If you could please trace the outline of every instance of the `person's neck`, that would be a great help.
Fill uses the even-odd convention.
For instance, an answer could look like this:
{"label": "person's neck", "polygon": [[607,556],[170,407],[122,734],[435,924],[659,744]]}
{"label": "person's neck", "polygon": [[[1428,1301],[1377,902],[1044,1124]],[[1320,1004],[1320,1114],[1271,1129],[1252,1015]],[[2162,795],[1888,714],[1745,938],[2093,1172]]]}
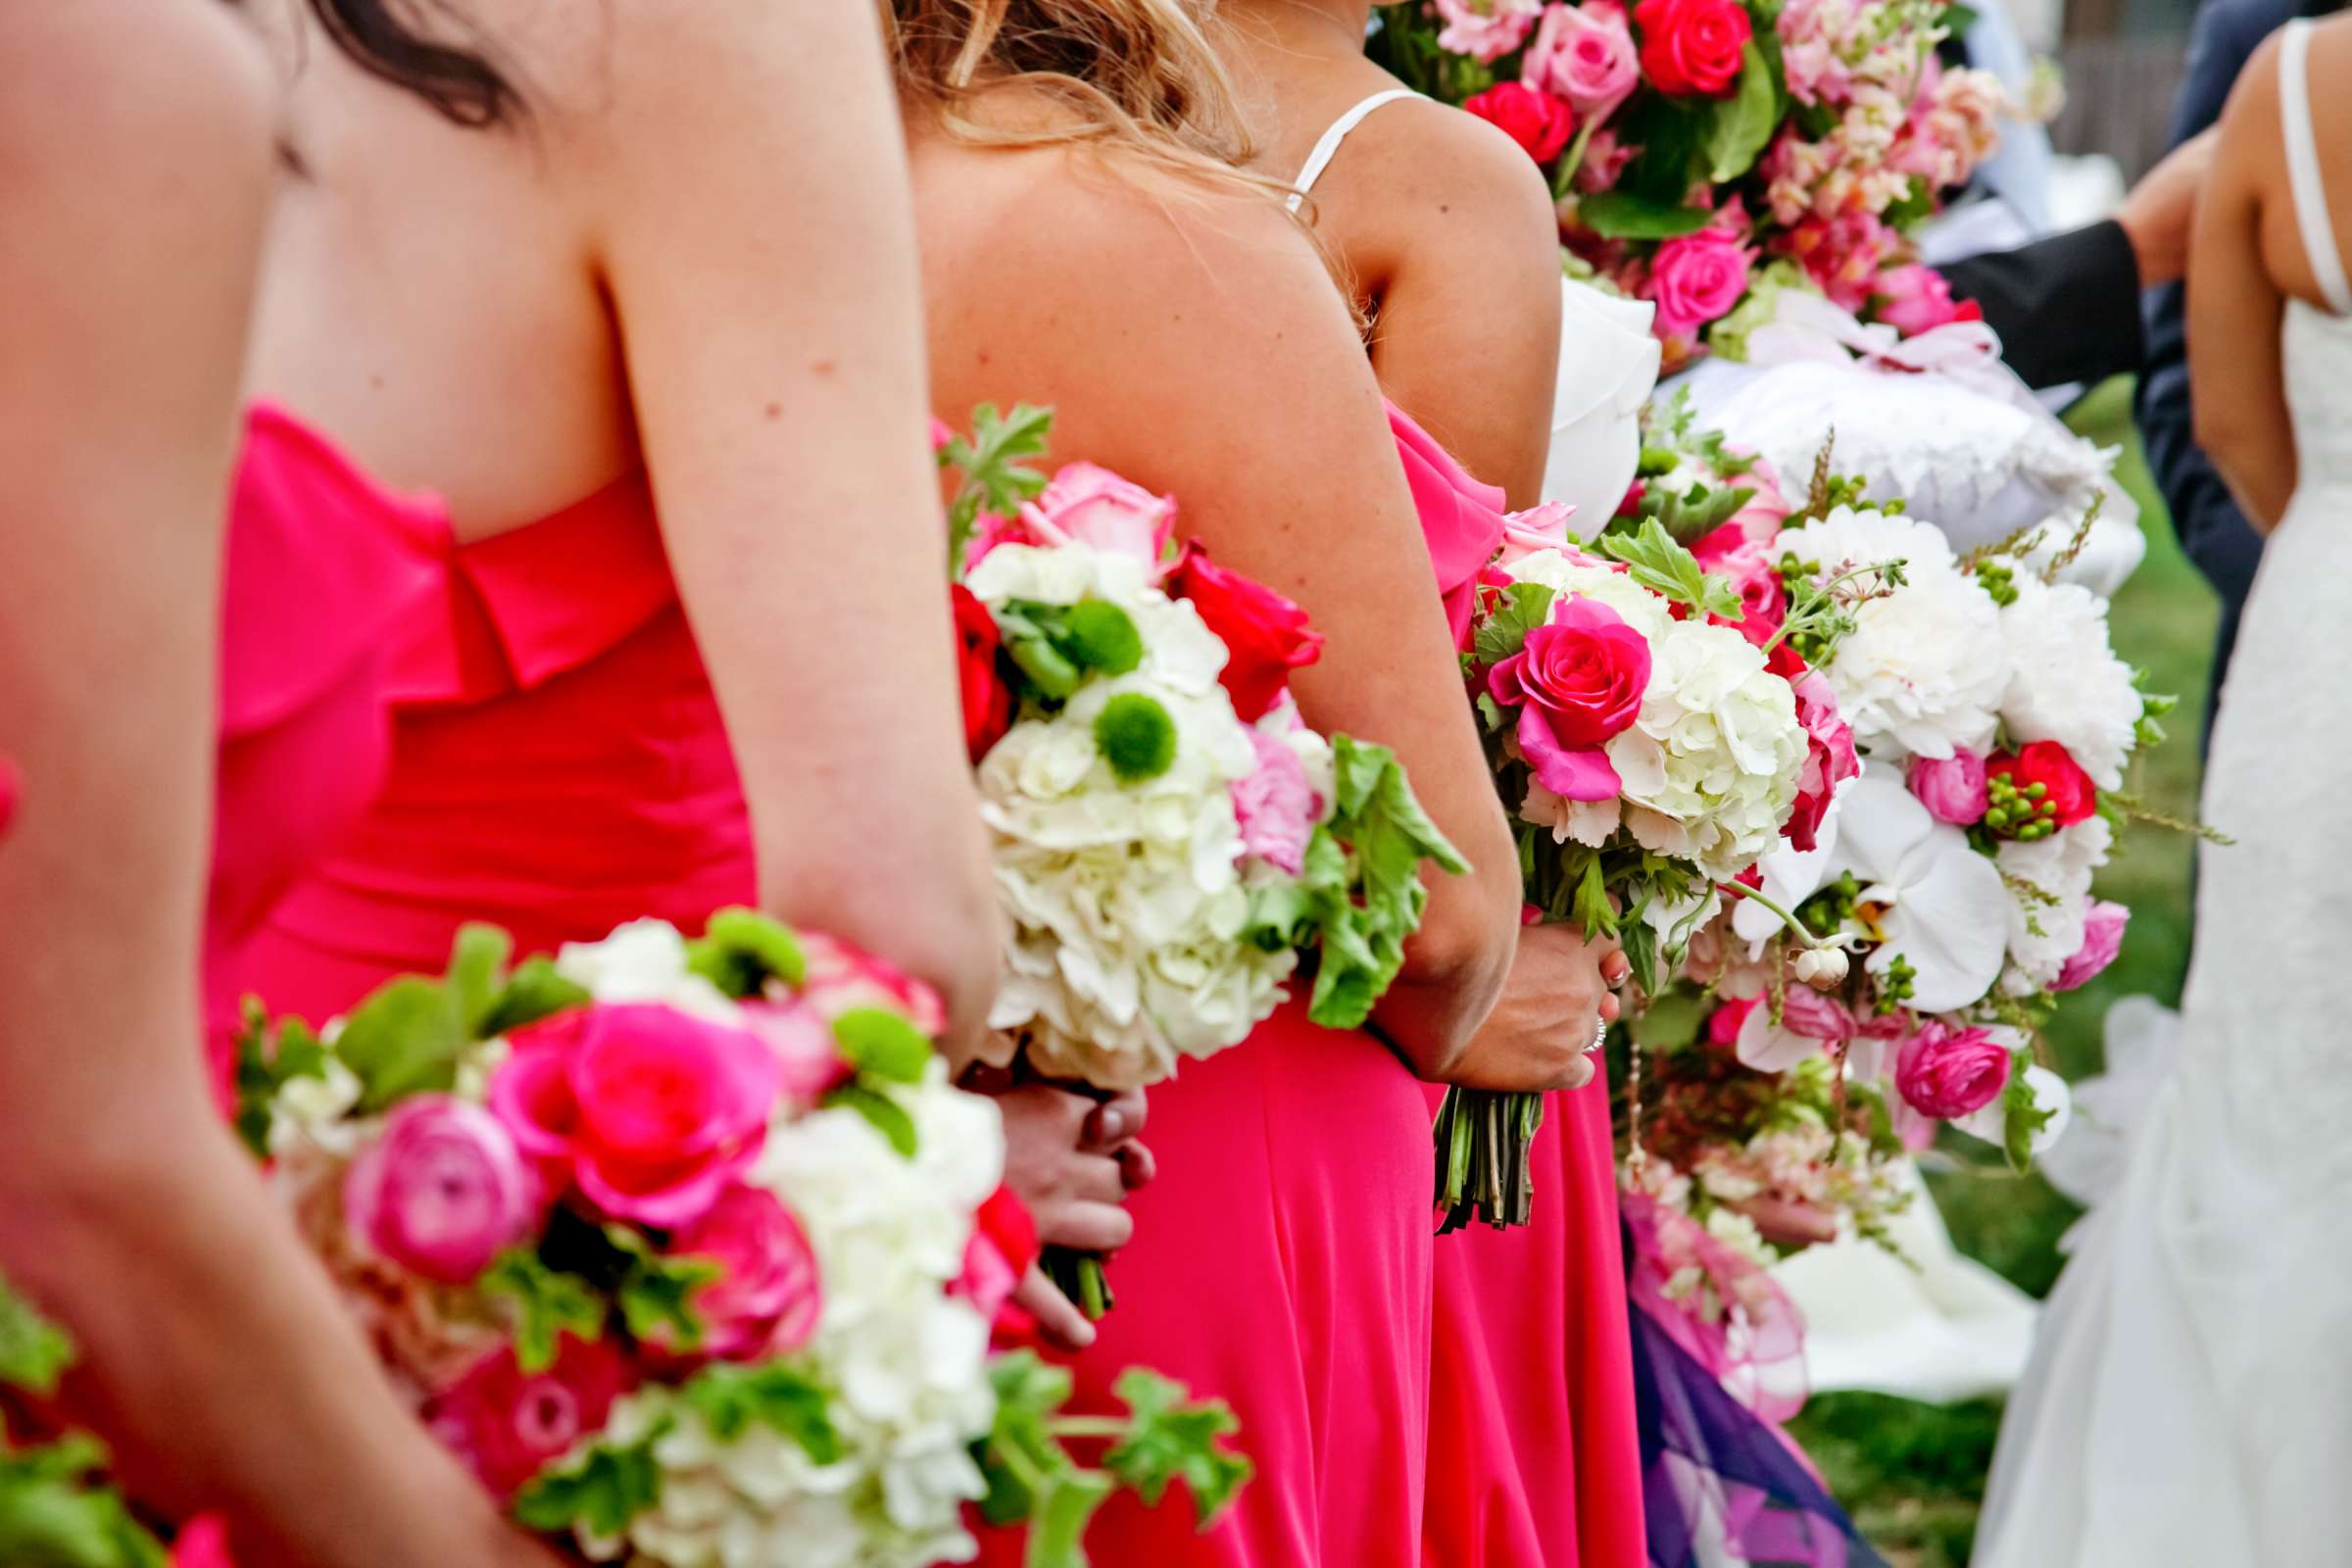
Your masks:
{"label": "person's neck", "polygon": [[1241,37],[1309,58],[1337,58],[1361,54],[1374,0],[1223,0],[1218,10]]}

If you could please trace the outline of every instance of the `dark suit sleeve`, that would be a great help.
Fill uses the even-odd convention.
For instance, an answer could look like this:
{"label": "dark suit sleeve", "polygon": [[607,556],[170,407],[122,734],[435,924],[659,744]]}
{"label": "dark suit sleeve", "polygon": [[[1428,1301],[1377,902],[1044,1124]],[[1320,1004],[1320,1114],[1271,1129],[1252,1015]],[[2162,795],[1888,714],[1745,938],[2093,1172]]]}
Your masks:
{"label": "dark suit sleeve", "polygon": [[[2137,420],[2154,478],[2166,502],[2183,549],[2220,594],[2224,616],[2220,661],[2226,662],[2236,619],[2260,557],[2262,541],[2239,513],[2217,472],[2195,443],[2186,354],[2184,288],[2176,283],[2150,292],[2145,302],[2147,355],[2137,399]],[[2279,0],[2207,0],[2197,15],[2172,126],[2174,146],[2216,123],[2239,73],[2263,38],[2288,18],[2291,9]]]}
{"label": "dark suit sleeve", "polygon": [[1957,297],[1975,301],[2002,342],[2005,360],[2029,385],[2037,388],[2099,380],[2137,368],[2142,355],[2136,259],[2121,226],[2103,220],[2011,250],[1962,259],[1940,269]]}

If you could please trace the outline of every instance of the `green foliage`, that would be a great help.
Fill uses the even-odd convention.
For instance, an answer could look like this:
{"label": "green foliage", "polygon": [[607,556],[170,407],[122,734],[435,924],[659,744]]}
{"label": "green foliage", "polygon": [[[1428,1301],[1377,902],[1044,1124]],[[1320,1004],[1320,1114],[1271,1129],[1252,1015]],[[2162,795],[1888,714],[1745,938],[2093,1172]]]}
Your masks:
{"label": "green foliage", "polygon": [[1576,208],[1579,220],[1589,228],[1608,239],[1660,240],[1692,233],[1705,226],[1712,215],[1707,209],[1691,207],[1683,202],[1648,198],[1622,187],[1584,197]]}
{"label": "green foliage", "polygon": [[55,1393],[58,1379],[76,1357],[72,1338],[45,1317],[0,1277],[0,1386],[14,1388],[46,1397]]}
{"label": "green foliage", "polygon": [[959,572],[965,550],[982,513],[1009,516],[1046,487],[1046,477],[1020,461],[1046,453],[1053,421],[1053,410],[1024,404],[1016,405],[1009,415],[1001,414],[993,403],[983,403],[974,410],[971,435],[953,435],[937,456],[942,467],[958,470],[962,479],[949,507],[951,572]]}
{"label": "green foliage", "polygon": [[2022,1174],[2033,1167],[2033,1139],[2055,1118],[2055,1110],[2038,1105],[2027,1077],[2027,1069],[2032,1063],[2031,1051],[2021,1047],[2016,1054],[2002,1099],[2004,1113],[2004,1153],[2012,1169]]}
{"label": "green foliage", "polygon": [[0,1450],[0,1562],[15,1568],[167,1568],[168,1556],[159,1543],[137,1522],[119,1494],[102,1483],[104,1448],[87,1438],[71,1438],[54,1445],[24,1450]]}
{"label": "green foliage", "polygon": [[1743,614],[1742,603],[1728,581],[1704,572],[1687,548],[1678,543],[1655,517],[1645,519],[1639,532],[1606,534],[1599,543],[1606,553],[1627,564],[1634,581],[1700,613],[1720,614],[1736,620]]}
{"label": "green foliage", "polygon": [[544,956],[532,956],[515,968],[492,1005],[478,1023],[477,1032],[485,1040],[516,1030],[567,1008],[586,1004],[591,999],[590,993],[583,987],[560,975],[553,960]]}
{"label": "green foliage", "polygon": [[1161,776],[1174,764],[1178,741],[1174,719],[1157,700],[1142,692],[1124,692],[1110,698],[1094,720],[1093,735],[1098,750],[1122,784],[1135,785]]}
{"label": "green foliage", "polygon": [[663,1426],[625,1446],[597,1444],[567,1465],[542,1474],[524,1488],[514,1504],[514,1518],[528,1529],[549,1534],[568,1534],[577,1529],[608,1540],[617,1538],[631,1521],[660,1502],[662,1476],[652,1449],[667,1430]]}
{"label": "green foliage", "polygon": [[288,1084],[299,1077],[324,1078],[328,1054],[318,1038],[301,1018],[289,1017],[272,1025],[258,998],[247,997],[243,1005],[243,1023],[235,1041],[236,1059],[235,1076],[236,1107],[234,1126],[243,1145],[258,1158],[268,1157],[273,1102]]}
{"label": "green foliage", "polygon": [[991,608],[1006,653],[1038,698],[1050,704],[1066,701],[1090,673],[1116,676],[1139,668],[1144,651],[1140,631],[1124,609],[1108,602],[1089,599],[1069,606],[1012,599]]}
{"label": "green foliage", "polygon": [[1542,583],[1520,582],[1501,587],[1476,628],[1473,650],[1477,662],[1487,665],[1498,663],[1521,652],[1528,632],[1547,622],[1556,591]]}
{"label": "green foliage", "polygon": [[828,1108],[848,1108],[857,1112],[871,1124],[902,1157],[913,1158],[919,1146],[918,1132],[910,1115],[898,1102],[887,1094],[861,1081],[854,1081],[839,1085],[828,1093],[823,1103]]}
{"label": "green foliage", "polygon": [[760,995],[771,978],[796,989],[806,978],[806,957],[798,939],[789,927],[756,909],[732,906],[711,915],[703,938],[688,945],[688,967],[707,979],[725,995],[740,1000]]}
{"label": "green foliage", "polygon": [[514,1346],[518,1366],[526,1373],[543,1372],[556,1362],[561,1337],[567,1333],[585,1341],[596,1341],[602,1334],[606,1312],[595,1292],[579,1276],[554,1270],[530,1250],[517,1248],[500,1254],[481,1277],[480,1287],[492,1295],[510,1298],[515,1302]]}
{"label": "green foliage", "polygon": [[463,924],[454,939],[452,957],[444,980],[466,1038],[480,1038],[484,1025],[504,999],[506,966],[513,950],[513,937],[502,928],[482,923]]}
{"label": "green foliage", "polygon": [[788,1362],[772,1361],[755,1366],[716,1361],[698,1372],[682,1389],[682,1399],[723,1444],[735,1442],[756,1423],[795,1442],[815,1465],[838,1463],[843,1451],[841,1438],[829,1418],[826,1389]]}
{"label": "green foliage", "polygon": [[832,1033],[846,1059],[863,1076],[901,1084],[919,1084],[934,1054],[931,1041],[906,1018],[888,1008],[868,1005],[849,1008],[832,1022]]}
{"label": "green foliage", "polygon": [[1751,41],[1744,49],[1742,69],[1732,95],[1716,108],[1706,144],[1709,182],[1724,185],[1745,173],[1769,142],[1780,120],[1782,106],[1772,71],[1757,43]]}
{"label": "green foliage", "polygon": [[1219,1441],[1239,1429],[1229,1404],[1220,1399],[1190,1402],[1187,1387],[1143,1368],[1131,1368],[1120,1376],[1115,1391],[1129,1410],[1129,1433],[1105,1453],[1105,1466],[1149,1504],[1156,1505],[1171,1483],[1181,1479],[1192,1494],[1197,1523],[1204,1528],[1229,1505],[1254,1469],[1248,1457],[1224,1447]]}
{"label": "green foliage", "polygon": [[357,1075],[363,1086],[361,1108],[369,1114],[380,1112],[398,1101],[419,1093],[449,1091],[455,1084],[458,1065],[470,1038],[457,1002],[447,984],[411,974],[392,980],[374,991],[349,1014],[334,1046],[338,1057]]}
{"label": "green foliage", "polygon": [[720,1266],[711,1260],[690,1256],[670,1257],[654,1252],[635,1232],[621,1226],[608,1227],[607,1236],[631,1257],[614,1297],[629,1334],[635,1339],[684,1350],[698,1349],[705,1341],[706,1326],[692,1304],[695,1293],[720,1276]]}

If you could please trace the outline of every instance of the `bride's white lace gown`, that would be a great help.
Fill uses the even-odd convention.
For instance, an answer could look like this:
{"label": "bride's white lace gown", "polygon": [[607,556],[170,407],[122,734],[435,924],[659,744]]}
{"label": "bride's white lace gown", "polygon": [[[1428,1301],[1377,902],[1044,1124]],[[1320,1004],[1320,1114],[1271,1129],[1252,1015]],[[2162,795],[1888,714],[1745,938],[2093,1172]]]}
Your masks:
{"label": "bride's white lace gown", "polygon": [[2305,246],[2332,312],[2289,302],[2281,333],[2300,481],[2289,511],[2269,542],[2227,684],[2207,775],[2204,814],[2237,844],[2201,852],[2196,958],[2183,999],[2179,1070],[2154,1097],[2118,1187],[2085,1220],[2003,1430],[1975,1568],[2338,1568],[2352,1561],[2345,1494],[2352,1473],[2352,302],[2316,172],[2305,86],[2305,23],[2289,24],[2278,68],[2288,160]]}

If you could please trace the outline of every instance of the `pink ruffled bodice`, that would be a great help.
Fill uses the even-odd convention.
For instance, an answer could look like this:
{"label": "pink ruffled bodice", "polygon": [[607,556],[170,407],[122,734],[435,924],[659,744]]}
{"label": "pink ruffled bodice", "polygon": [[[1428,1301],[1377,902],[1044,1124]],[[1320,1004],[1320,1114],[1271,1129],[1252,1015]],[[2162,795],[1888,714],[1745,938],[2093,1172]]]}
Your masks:
{"label": "pink ruffled bodice", "polygon": [[1433,567],[1457,647],[1465,641],[1474,607],[1478,574],[1502,543],[1505,513],[1504,491],[1475,479],[1433,438],[1392,402],[1387,413],[1431,556]]}

